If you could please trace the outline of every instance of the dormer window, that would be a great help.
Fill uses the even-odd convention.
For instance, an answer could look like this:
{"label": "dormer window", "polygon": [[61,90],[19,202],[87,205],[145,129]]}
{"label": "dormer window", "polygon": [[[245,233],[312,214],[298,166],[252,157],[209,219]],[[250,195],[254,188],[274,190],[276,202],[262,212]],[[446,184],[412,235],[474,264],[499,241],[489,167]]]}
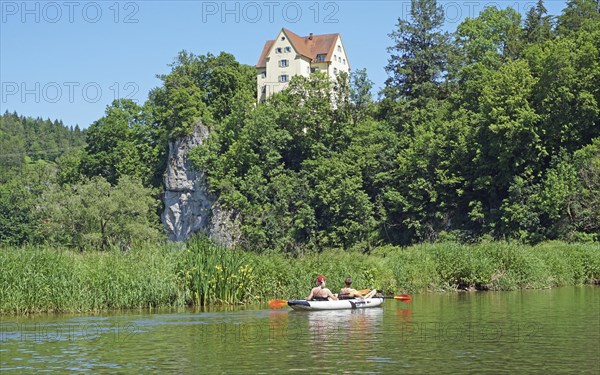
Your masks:
{"label": "dormer window", "polygon": [[279,61],[279,67],[283,67],[281,68],[287,67],[289,66],[288,61],[287,59],[283,59]]}
{"label": "dormer window", "polygon": [[326,54],[318,54],[316,57],[316,62],[324,62],[326,57]]}

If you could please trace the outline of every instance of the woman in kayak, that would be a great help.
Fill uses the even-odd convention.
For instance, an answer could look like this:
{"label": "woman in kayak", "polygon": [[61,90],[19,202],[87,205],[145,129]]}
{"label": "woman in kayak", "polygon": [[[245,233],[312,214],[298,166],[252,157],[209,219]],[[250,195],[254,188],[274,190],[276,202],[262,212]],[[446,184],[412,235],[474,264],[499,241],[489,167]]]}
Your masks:
{"label": "woman in kayak", "polygon": [[362,294],[355,289],[351,288],[352,281],[352,277],[347,277],[345,280],[345,287],[341,289],[338,295],[339,299],[351,299],[357,297],[362,297]]}
{"label": "woman in kayak", "polygon": [[312,301],[310,300],[317,301],[338,300],[337,296],[332,293],[329,289],[325,287],[325,277],[320,275],[316,278],[317,286],[312,289],[309,295],[306,299],[308,301]]}

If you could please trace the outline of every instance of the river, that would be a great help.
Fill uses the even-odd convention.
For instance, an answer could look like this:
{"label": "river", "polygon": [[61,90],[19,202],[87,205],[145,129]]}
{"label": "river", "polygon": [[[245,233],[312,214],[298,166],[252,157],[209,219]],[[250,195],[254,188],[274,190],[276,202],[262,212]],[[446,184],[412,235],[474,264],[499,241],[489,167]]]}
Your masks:
{"label": "river", "polygon": [[595,286],[507,292],[476,292],[414,295],[411,304],[388,299],[382,307],[364,310],[309,312],[293,312],[288,307],[272,311],[265,305],[201,311],[191,309],[173,310],[113,312],[91,315],[39,315],[27,317],[3,316],[0,323],[0,369],[1,373],[126,373],[271,374],[283,372],[333,374],[432,374],[482,373],[555,374],[600,374],[600,288]]}

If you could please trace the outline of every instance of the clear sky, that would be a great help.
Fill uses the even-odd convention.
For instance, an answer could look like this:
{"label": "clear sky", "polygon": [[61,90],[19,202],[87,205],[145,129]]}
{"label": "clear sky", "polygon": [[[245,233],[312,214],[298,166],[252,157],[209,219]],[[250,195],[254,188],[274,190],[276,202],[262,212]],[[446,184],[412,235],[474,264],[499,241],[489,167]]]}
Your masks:
{"label": "clear sky", "polygon": [[[407,18],[411,1],[113,1],[10,1],[0,0],[0,51],[1,111],[16,111],[21,115],[63,120],[65,124],[85,128],[103,115],[106,107],[116,98],[131,98],[143,104],[150,89],[161,84],[156,75],[170,72],[168,66],[180,50],[187,50],[196,54],[231,52],[241,63],[255,65],[266,40],[275,38],[280,28],[285,27],[302,36],[310,34],[341,33],[353,71],[365,67],[378,92],[387,76],[384,70],[388,57],[387,49],[392,43],[388,35],[395,28],[398,18]],[[465,0],[440,2],[446,11],[446,28],[452,32],[465,17],[475,17],[485,6],[512,7],[524,14],[537,1],[485,1]],[[559,15],[566,2],[546,0],[545,4],[551,15]]]}

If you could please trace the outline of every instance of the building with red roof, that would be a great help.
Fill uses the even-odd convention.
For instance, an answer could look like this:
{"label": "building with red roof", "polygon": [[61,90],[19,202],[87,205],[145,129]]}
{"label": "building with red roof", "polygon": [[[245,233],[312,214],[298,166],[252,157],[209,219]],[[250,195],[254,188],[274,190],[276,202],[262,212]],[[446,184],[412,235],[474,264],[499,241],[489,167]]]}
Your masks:
{"label": "building with red roof", "polygon": [[257,95],[259,102],[264,101],[274,93],[282,91],[286,87],[293,76],[298,75],[308,76],[314,71],[322,71],[329,77],[334,78],[341,72],[350,73],[350,65],[339,33],[331,34],[300,36],[283,27],[275,40],[266,41],[257,64]]}

